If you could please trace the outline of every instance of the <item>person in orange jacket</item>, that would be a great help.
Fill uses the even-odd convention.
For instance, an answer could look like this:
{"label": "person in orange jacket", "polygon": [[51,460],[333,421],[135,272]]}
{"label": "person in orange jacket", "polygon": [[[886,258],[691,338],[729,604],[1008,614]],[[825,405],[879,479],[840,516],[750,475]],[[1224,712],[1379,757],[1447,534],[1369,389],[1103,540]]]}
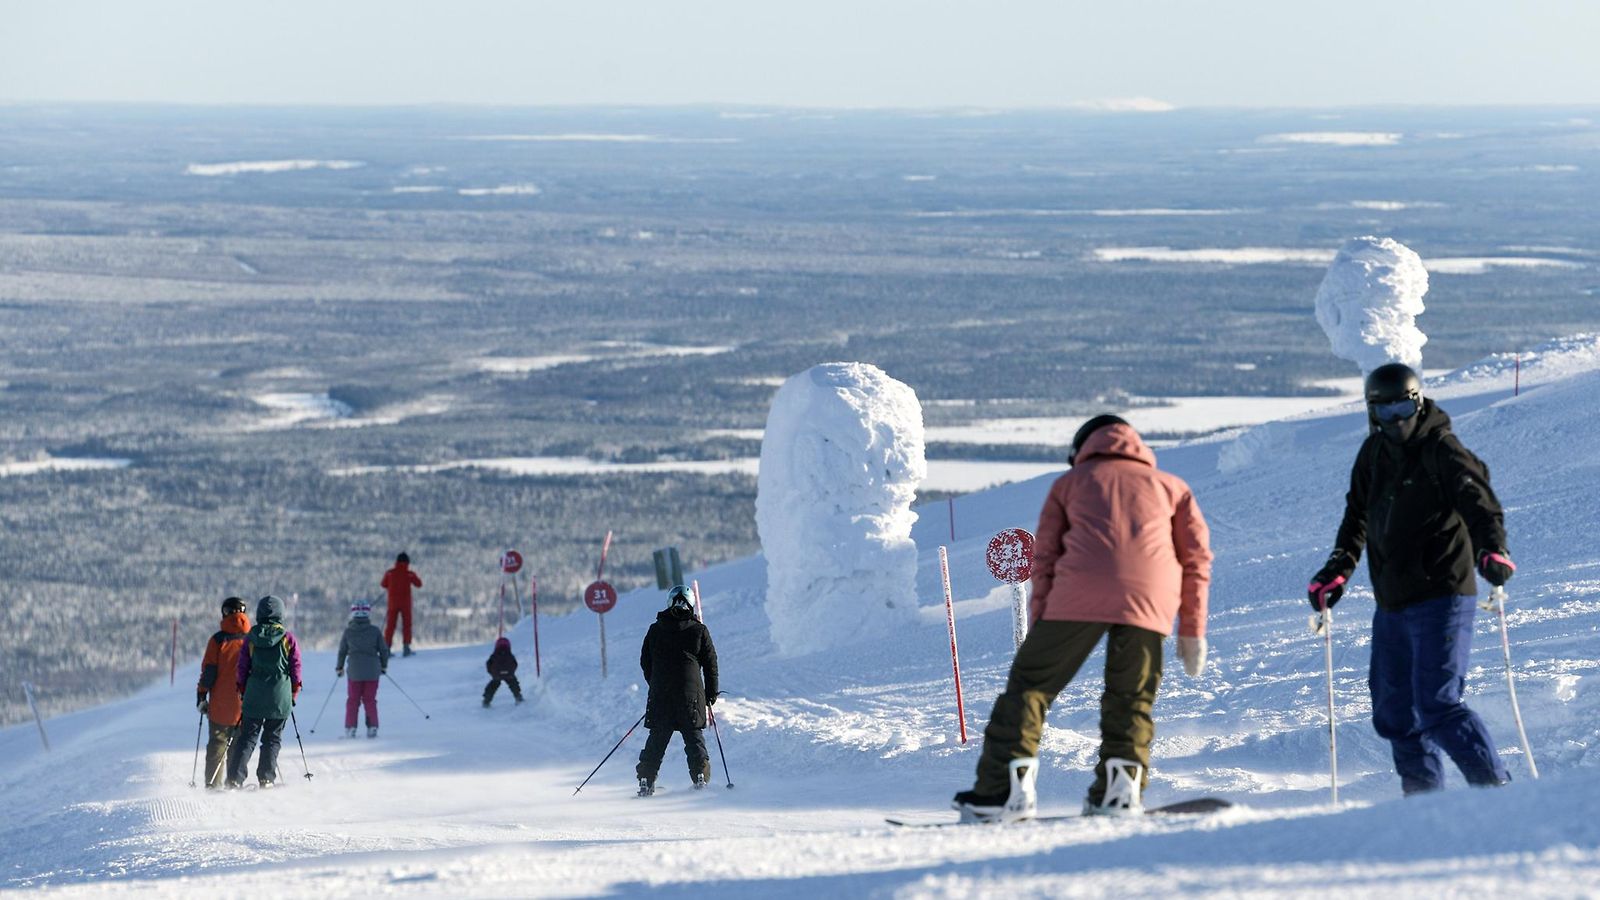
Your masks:
{"label": "person in orange jacket", "polygon": [[402,633],[403,641],[403,656],[412,656],[412,587],[422,588],[422,582],[419,576],[409,568],[410,562],[408,555],[403,552],[397,555],[394,566],[384,574],[380,585],[387,590],[386,621],[384,633],[385,644],[391,647],[397,620],[403,617]]}
{"label": "person in orange jacket", "polygon": [[221,627],[208,641],[203,657],[201,672],[197,687],[197,710],[210,719],[209,736],[206,753],[207,765],[207,790],[219,790],[225,781],[228,752],[241,720],[242,699],[234,678],[242,642],[250,628],[246,601],[238,597],[229,597],[223,601]]}

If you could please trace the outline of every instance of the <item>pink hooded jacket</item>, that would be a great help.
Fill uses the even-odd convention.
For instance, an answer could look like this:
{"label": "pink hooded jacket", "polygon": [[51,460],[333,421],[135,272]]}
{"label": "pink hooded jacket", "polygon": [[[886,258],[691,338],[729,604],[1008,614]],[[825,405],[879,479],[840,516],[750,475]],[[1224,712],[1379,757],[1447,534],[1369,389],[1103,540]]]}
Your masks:
{"label": "pink hooded jacket", "polygon": [[1174,617],[1178,616],[1180,636],[1204,636],[1211,562],[1208,527],[1187,484],[1177,476],[1155,469],[1155,455],[1130,425],[1116,424],[1096,430],[1079,450],[1075,466],[1055,481],[1042,509],[1035,546],[1030,618],[1135,625],[1164,635],[1171,634]]}

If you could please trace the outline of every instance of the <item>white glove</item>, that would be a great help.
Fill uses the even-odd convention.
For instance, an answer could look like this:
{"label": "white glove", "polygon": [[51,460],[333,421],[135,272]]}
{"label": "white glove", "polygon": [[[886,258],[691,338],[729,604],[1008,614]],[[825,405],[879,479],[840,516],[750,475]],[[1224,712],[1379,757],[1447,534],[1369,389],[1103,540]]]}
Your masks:
{"label": "white glove", "polygon": [[1205,637],[1198,637],[1178,636],[1177,641],[1177,649],[1185,670],[1190,677],[1199,677],[1204,671],[1206,666],[1207,650],[1207,643]]}

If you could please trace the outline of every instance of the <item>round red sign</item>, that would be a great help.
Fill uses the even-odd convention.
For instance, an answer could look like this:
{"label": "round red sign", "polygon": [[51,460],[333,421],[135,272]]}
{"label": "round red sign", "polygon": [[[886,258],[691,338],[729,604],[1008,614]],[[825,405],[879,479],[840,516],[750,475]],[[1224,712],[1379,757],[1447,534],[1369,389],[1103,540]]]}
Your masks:
{"label": "round red sign", "polygon": [[597,581],[590,584],[584,591],[584,602],[589,609],[597,613],[602,614],[613,608],[617,602],[618,598],[617,590],[608,583],[603,581]]}
{"label": "round red sign", "polygon": [[1024,529],[1014,528],[997,533],[989,544],[986,554],[987,564],[993,575],[1001,582],[1015,584],[1026,581],[1032,576],[1034,536]]}
{"label": "round red sign", "polygon": [[512,550],[508,550],[502,556],[500,562],[503,572],[509,574],[515,573],[519,571],[523,564],[523,557],[518,551]]}

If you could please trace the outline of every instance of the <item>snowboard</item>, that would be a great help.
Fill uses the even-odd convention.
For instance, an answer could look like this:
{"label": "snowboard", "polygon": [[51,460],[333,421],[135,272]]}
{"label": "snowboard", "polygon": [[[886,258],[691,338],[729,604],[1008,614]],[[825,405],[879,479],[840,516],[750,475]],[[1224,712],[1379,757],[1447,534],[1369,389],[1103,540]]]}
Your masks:
{"label": "snowboard", "polygon": [[[1213,797],[1202,797],[1145,809],[1145,815],[1183,815],[1206,814],[1229,808],[1233,805],[1229,800]],[[991,825],[1044,823],[1087,818],[1098,818],[1077,813],[1073,814],[1040,816],[1014,823],[1005,823],[997,820],[974,822],[949,821],[943,822],[921,823],[892,818],[885,818],[886,823],[899,827],[920,828],[937,828],[970,825]]]}

